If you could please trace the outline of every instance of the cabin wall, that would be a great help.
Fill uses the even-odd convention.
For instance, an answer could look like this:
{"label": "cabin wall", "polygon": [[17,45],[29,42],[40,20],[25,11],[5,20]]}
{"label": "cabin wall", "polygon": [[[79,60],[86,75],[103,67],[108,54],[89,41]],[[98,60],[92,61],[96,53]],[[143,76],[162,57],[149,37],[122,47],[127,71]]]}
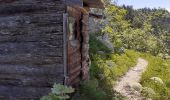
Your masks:
{"label": "cabin wall", "polygon": [[50,90],[50,89],[54,82],[59,83],[64,83],[63,52],[63,13],[65,13],[65,6],[61,0],[0,0],[0,100],[35,100],[33,98],[39,98],[43,95],[47,94]]}

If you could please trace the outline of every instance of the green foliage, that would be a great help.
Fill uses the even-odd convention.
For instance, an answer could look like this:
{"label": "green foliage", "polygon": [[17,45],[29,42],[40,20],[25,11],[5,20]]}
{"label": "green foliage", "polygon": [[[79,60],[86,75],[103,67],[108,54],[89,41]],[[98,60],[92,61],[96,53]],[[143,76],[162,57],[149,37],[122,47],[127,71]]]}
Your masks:
{"label": "green foliage", "polygon": [[159,57],[155,57],[148,54],[143,54],[142,56],[146,59],[148,60],[149,64],[147,71],[142,75],[141,84],[145,87],[152,88],[155,93],[155,95],[152,95],[152,96],[145,92],[143,92],[144,95],[148,97],[148,96],[152,98],[154,100],[169,100],[170,98],[170,72],[169,74],[170,68],[170,60],[166,60]]}
{"label": "green foliage", "polygon": [[98,40],[96,38],[94,35],[91,35],[90,38],[90,51],[91,61],[90,74],[91,78],[90,81],[88,81],[82,84],[78,94],[73,100],[125,100],[125,97],[122,96],[118,93],[113,90],[113,86],[117,80],[119,78],[126,73],[128,69],[134,66],[135,66],[137,59],[139,54],[132,50],[125,50],[125,53],[123,54],[114,54],[103,44]]}
{"label": "green foliage", "polygon": [[50,92],[48,96],[44,96],[39,100],[61,100],[58,98],[59,97],[51,93]]}
{"label": "green foliage", "polygon": [[[147,53],[137,53],[136,51],[130,50],[125,50],[125,54],[118,54],[108,53],[106,47],[101,45],[99,41],[94,41],[95,37],[91,37],[90,47],[91,51],[94,51],[91,55],[92,64],[90,70],[92,79],[97,79],[98,83],[97,84],[98,87],[92,90],[94,90],[100,88],[100,90],[104,91],[105,94],[106,92],[106,97],[110,97],[105,100],[110,100],[113,98],[118,97],[122,97],[119,95],[117,95],[117,93],[110,90],[115,83],[116,80],[127,72],[129,68],[135,66],[137,58],[142,57],[148,60],[149,64],[148,69],[142,76],[142,78],[141,83],[144,88],[142,90],[142,95],[148,98],[152,98],[154,100],[169,100],[170,98],[170,77],[169,79],[170,73],[169,74],[170,68],[170,60],[166,60],[159,57],[152,56],[149,52]],[[136,38],[143,40],[143,47],[139,44],[133,44],[133,40],[131,44],[132,45],[137,46],[139,51],[144,51],[146,46],[150,46],[155,49],[152,49],[155,54],[158,52],[154,46],[154,40],[151,39],[148,43],[145,39],[145,42],[143,38],[149,38],[151,37],[146,37],[143,35],[144,37],[139,37],[143,34],[147,34],[145,32],[141,33],[140,30],[136,30],[136,35],[137,33]],[[104,52],[102,53],[94,52],[99,50]],[[88,91],[89,91],[91,87],[89,87],[86,92],[89,96]],[[94,44],[98,44],[95,47]],[[93,92],[89,93],[93,95]],[[129,32],[129,36],[130,38],[130,34]],[[128,40],[125,41],[128,42]],[[97,43],[94,42],[99,42]],[[146,42],[147,44],[144,43]]]}
{"label": "green foliage", "polygon": [[[83,84],[80,90],[80,94],[81,99],[74,99],[77,100],[110,100],[114,99],[122,100],[126,99],[118,93],[112,90],[112,88],[116,81],[129,70],[129,68],[135,66],[138,57],[142,57],[148,60],[149,64],[148,69],[142,76],[141,84],[144,87],[141,92],[143,96],[147,98],[151,98],[154,100],[169,100],[170,98],[170,78],[169,80],[170,72],[169,74],[170,68],[170,60],[166,60],[159,57],[152,56],[151,54],[147,53],[139,53],[133,50],[125,50],[125,53],[121,54],[114,54],[103,44],[98,40],[96,39],[94,35],[90,35],[90,47],[91,65],[90,69],[91,81],[87,82]],[[141,33],[140,30],[135,29],[137,30],[136,35],[137,33],[136,38],[143,40],[144,45],[152,46],[152,48],[154,47],[154,43],[152,43],[152,41],[147,42],[142,39],[143,38],[147,38],[149,37],[145,37],[145,32]],[[142,51],[142,47],[140,44],[133,44],[133,42],[130,44],[136,46]],[[127,40],[123,40],[127,42],[129,41]],[[144,37],[143,37],[139,37],[143,35]],[[144,48],[143,48],[144,51],[146,49]],[[129,36],[130,38],[130,34],[129,32]],[[149,44],[145,44],[145,42],[147,43]],[[156,50],[153,52],[157,52]]]}
{"label": "green foliage", "polygon": [[[110,5],[106,8],[105,13],[109,22],[106,27],[106,28],[102,31],[111,33],[114,32],[119,32],[123,30],[124,29],[128,28],[129,27],[129,23],[124,19],[127,12],[126,10],[114,5]],[[112,31],[108,30],[108,29],[112,28]],[[109,27],[111,28],[108,28]]]}
{"label": "green foliage", "polygon": [[154,98],[156,94],[154,90],[152,88],[144,87],[143,86],[142,92],[141,92],[144,97],[150,98]]}
{"label": "green foliage", "polygon": [[91,56],[93,56],[93,55],[98,53],[98,51],[102,51],[106,53],[111,53],[111,50],[106,46],[99,40],[96,38],[94,34],[91,34],[90,37],[90,42],[89,40],[90,47],[90,51],[89,51]]}
{"label": "green foliage", "polygon": [[98,85],[98,81],[94,79],[89,81],[88,81],[82,84],[81,88],[81,92],[84,93],[85,97],[83,97],[87,99],[85,100],[108,100],[108,97],[106,93],[104,93],[106,92],[101,89],[100,88]]}
{"label": "green foliage", "polygon": [[[90,71],[91,81],[88,82],[82,85],[82,89],[80,91],[81,97],[85,97],[81,100],[109,100],[116,99],[120,100],[124,98],[111,89],[117,80],[119,78],[127,72],[131,67],[135,66],[137,58],[140,56],[147,59],[149,63],[148,70],[143,74],[142,78],[141,83],[144,87],[142,90],[142,95],[148,98],[152,98],[154,100],[170,100],[170,77],[169,79],[170,73],[170,60],[161,59],[164,58],[169,58],[170,51],[169,47],[170,31],[169,26],[170,28],[170,16],[169,12],[164,9],[152,9],[146,8],[135,10],[131,7],[125,7],[127,6],[119,7],[115,5],[110,4],[110,0],[105,1],[106,6],[105,13],[107,21],[105,28],[101,31],[104,33],[109,33],[110,39],[114,46],[114,55],[103,43],[96,39],[93,34],[90,38],[90,50],[91,64]],[[145,54],[138,53],[135,51],[145,52]],[[158,55],[162,57],[154,57]],[[127,49],[133,49],[131,50],[125,50]]]}
{"label": "green foliage", "polygon": [[[88,99],[86,100],[110,100],[114,99],[123,100],[124,98],[119,94],[112,90],[113,86],[114,85],[116,80],[126,73],[129,68],[134,66],[136,63],[138,57],[138,53],[132,50],[126,50],[124,54],[114,54],[103,44],[98,40],[96,39],[94,35],[91,35],[90,38],[90,48],[91,64],[90,71],[91,81],[87,82],[82,85],[81,93],[83,93]],[[99,51],[101,52],[98,52]]]}
{"label": "green foliage", "polygon": [[[168,27],[170,27],[169,23],[170,19],[169,12],[164,9],[152,9],[146,8],[135,10],[131,6],[127,6],[119,7],[115,5],[110,5],[106,7],[105,14],[107,17],[108,22],[107,24],[103,30],[104,33],[109,33],[111,41],[113,42],[115,49],[116,52],[119,52],[120,49],[123,48],[136,50],[142,52],[146,52],[150,53],[154,55],[157,55],[161,53],[166,54],[170,54],[169,45],[168,39],[170,38],[170,31]],[[164,23],[166,19],[167,23]]]}
{"label": "green foliage", "polygon": [[111,70],[112,70],[112,73],[115,80],[113,81],[115,81],[120,77],[126,73],[131,67],[135,66],[137,61],[138,55],[135,51],[126,50],[125,54],[117,55],[119,54],[112,55],[112,60],[115,64]]}
{"label": "green foliage", "polygon": [[66,95],[74,92],[74,89],[72,87],[68,87],[60,84],[54,84],[53,88],[51,90],[53,91],[50,93],[48,94],[50,95],[42,97],[41,100],[65,100],[70,98],[69,95]]}

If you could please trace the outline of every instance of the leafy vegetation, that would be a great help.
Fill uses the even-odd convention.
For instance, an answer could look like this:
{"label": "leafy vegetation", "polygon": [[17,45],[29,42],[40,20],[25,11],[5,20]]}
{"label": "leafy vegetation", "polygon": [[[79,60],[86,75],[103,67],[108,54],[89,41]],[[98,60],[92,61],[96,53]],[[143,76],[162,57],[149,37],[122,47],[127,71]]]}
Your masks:
{"label": "leafy vegetation", "polygon": [[[112,88],[117,80],[128,71],[131,67],[135,66],[138,57],[142,57],[146,59],[149,63],[148,70],[143,74],[141,82],[142,86],[141,92],[143,96],[147,98],[151,98],[154,100],[170,100],[170,78],[169,80],[170,74],[170,60],[166,60],[170,54],[169,44],[170,34],[169,26],[170,20],[170,13],[166,10],[161,8],[157,9],[144,8],[135,10],[130,6],[124,6],[120,7],[116,5],[110,3],[110,0],[105,0],[106,6],[105,13],[106,19],[105,27],[102,31],[102,33],[95,34],[91,35],[90,42],[90,50],[91,64],[90,71],[91,77],[90,81],[82,84],[82,88],[80,90],[80,97],[83,97],[79,100],[113,100],[117,99],[119,100],[123,100],[126,98],[112,90]],[[114,46],[114,53],[105,46],[102,42],[94,37],[105,33],[109,33],[109,37]]]}
{"label": "leafy vegetation", "polygon": [[[87,83],[84,84],[82,89],[85,94],[85,97],[91,96],[89,98],[96,100],[110,100],[113,98],[125,99],[122,96],[114,91],[114,92],[111,90],[113,85],[114,85],[116,80],[126,73],[130,67],[133,67],[136,63],[138,57],[142,57],[148,61],[149,62],[148,69],[143,75],[142,78],[141,83],[143,87],[142,91],[142,95],[148,98],[152,98],[154,100],[169,100],[170,98],[170,79],[169,81],[170,72],[169,74],[170,68],[170,60],[167,59],[167,60],[163,58],[158,56],[154,56],[149,53],[140,53],[133,50],[125,50],[125,53],[120,54],[116,53],[112,53],[109,49],[92,35],[90,41],[90,54],[92,62],[91,68],[90,70],[91,78],[91,82]],[[95,92],[100,94],[95,94],[97,98],[93,98]],[[103,98],[99,97],[102,96]],[[95,86],[93,85],[96,84]],[[90,90],[90,95],[89,93]]]}
{"label": "leafy vegetation", "polygon": [[138,54],[132,50],[126,50],[125,53],[121,54],[115,54],[111,52],[107,52],[110,50],[108,48],[93,36],[91,36],[90,45],[90,49],[91,63],[91,68],[90,70],[92,79],[93,78],[97,78],[102,80],[100,81],[106,80],[105,82],[109,81],[108,82],[108,84],[114,84],[114,82],[111,82],[110,79],[113,81],[117,80],[120,76],[124,75],[130,67],[133,67],[136,63],[138,56]]}
{"label": "leafy vegetation", "polygon": [[145,96],[153,97],[151,98],[154,100],[169,100],[170,98],[170,77],[169,79],[170,75],[170,60],[166,60],[159,57],[156,57],[149,54],[144,54],[142,55],[147,61],[148,59],[149,65],[147,70],[143,75],[141,80],[141,84],[145,87],[152,88],[155,93],[155,94],[151,96],[147,95],[144,92]]}
{"label": "leafy vegetation", "polygon": [[69,95],[66,95],[74,92],[74,89],[72,87],[68,87],[60,84],[54,84],[53,88],[50,90],[53,92],[49,93],[49,95],[48,96],[44,96],[40,99],[43,100],[65,100],[70,98]]}
{"label": "leafy vegetation", "polygon": [[150,53],[154,55],[163,54],[167,54],[166,55],[170,53],[168,44],[169,44],[170,33],[169,28],[169,23],[168,25],[170,18],[169,14],[170,15],[168,11],[164,9],[151,9],[147,8],[135,10],[131,7],[127,6],[119,7],[115,5],[111,4],[106,7],[105,14],[108,22],[103,30],[104,33],[108,33],[110,34],[110,38],[114,45],[116,51],[123,47],[123,48],[136,50],[142,52],[146,52]]}
{"label": "leafy vegetation", "polygon": [[90,42],[90,51],[91,61],[90,74],[91,78],[90,81],[88,81],[82,84],[81,89],[78,91],[80,92],[76,99],[75,100],[113,100],[117,99],[120,100],[124,100],[124,97],[114,91],[113,90],[113,86],[117,80],[119,78],[127,72],[129,68],[133,67],[136,63],[138,57],[138,53],[132,50],[126,50],[125,53],[119,54],[115,54],[110,51],[102,42],[97,39],[96,39],[94,35],[91,35]]}
{"label": "leafy vegetation", "polygon": [[[146,59],[149,63],[148,70],[143,74],[142,78],[141,83],[143,86],[142,95],[148,98],[152,98],[154,100],[169,100],[170,98],[170,79],[169,81],[170,73],[170,60],[166,59],[169,58],[170,52],[169,46],[170,42],[170,32],[169,28],[170,22],[170,13],[165,9],[160,8],[158,9],[154,9],[146,8],[134,10],[132,6],[124,6],[120,7],[113,4],[108,4],[105,11],[105,14],[108,22],[106,24],[105,28],[103,29],[103,33],[109,33],[110,37],[110,39],[114,45],[114,47],[115,53],[119,53],[119,50],[122,48],[136,50],[133,52],[129,53],[132,55],[137,53],[135,52],[136,51],[141,52],[143,52],[143,54],[138,52],[137,55],[142,57]],[[127,71],[128,67],[124,67],[124,70],[123,72],[121,69],[115,69],[113,68],[111,73],[114,69],[113,80],[120,76],[126,71]],[[115,60],[116,58],[119,63],[125,62],[124,61],[126,57],[121,58],[120,56],[115,57],[111,57],[111,59],[115,64]],[[93,74],[97,68],[96,67],[91,67],[96,69],[92,70]],[[110,72],[111,71],[106,71],[108,77]],[[126,55],[128,51],[123,55],[121,55],[121,56],[125,56]],[[99,65],[102,66],[101,62]],[[113,56],[119,55],[117,54]],[[92,63],[92,65],[96,65],[94,64]],[[107,63],[105,63],[106,67]],[[106,79],[105,82],[107,82]]]}

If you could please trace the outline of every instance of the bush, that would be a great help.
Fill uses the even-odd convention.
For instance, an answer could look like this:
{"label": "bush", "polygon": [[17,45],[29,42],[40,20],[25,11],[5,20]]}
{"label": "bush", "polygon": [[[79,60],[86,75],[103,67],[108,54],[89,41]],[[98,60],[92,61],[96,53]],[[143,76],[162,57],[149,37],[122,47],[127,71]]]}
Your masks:
{"label": "bush", "polygon": [[81,87],[82,94],[83,92],[85,96],[86,94],[86,98],[89,98],[86,100],[108,100],[108,97],[106,93],[101,89],[100,88],[99,86],[98,88],[98,81],[96,80],[90,80],[90,81],[83,83],[83,85]]}
{"label": "bush", "polygon": [[[119,98],[119,100],[123,99],[124,97],[112,90],[113,86],[117,80],[119,78],[126,73],[129,69],[130,68],[136,65],[137,59],[139,55],[139,54],[132,50],[124,50],[126,51],[122,54],[114,54],[103,44],[98,40],[96,39],[94,35],[91,35],[90,40],[90,49],[91,65],[90,70],[91,80],[95,79],[96,80],[98,81],[98,85],[97,90],[98,91],[100,95],[102,95],[106,94],[107,99],[103,98],[101,99],[106,100],[110,100],[114,98]],[[97,88],[93,86],[93,88],[86,83],[86,84],[83,85],[85,89],[84,90],[83,92],[87,95],[85,96],[93,95],[92,98],[88,100],[94,99],[93,96],[102,97],[98,96],[97,95],[99,95],[95,93],[96,89]],[[89,91],[84,91],[87,90]],[[104,95],[103,97],[105,97]],[[97,98],[96,100],[98,100]],[[99,51],[101,52],[98,52]],[[90,88],[92,89],[89,89]],[[101,92],[102,91],[104,92]],[[91,93],[88,93],[89,92]]]}
{"label": "bush", "polygon": [[53,88],[50,90],[53,92],[49,93],[49,95],[48,96],[44,96],[40,99],[43,100],[65,100],[70,98],[69,95],[66,95],[74,92],[74,89],[72,87],[68,87],[63,85],[58,84],[54,84]]}

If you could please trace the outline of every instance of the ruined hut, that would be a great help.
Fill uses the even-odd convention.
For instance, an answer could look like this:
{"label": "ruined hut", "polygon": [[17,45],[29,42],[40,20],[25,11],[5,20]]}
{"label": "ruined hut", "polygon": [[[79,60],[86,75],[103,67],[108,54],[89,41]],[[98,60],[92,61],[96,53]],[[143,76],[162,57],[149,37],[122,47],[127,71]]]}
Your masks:
{"label": "ruined hut", "polygon": [[88,12],[90,8],[103,8],[103,3],[99,0],[35,0],[0,0],[0,100],[33,100],[47,94],[54,83],[58,83],[70,85],[74,85],[78,84],[82,80],[88,80],[89,61],[88,50],[89,45],[88,43],[89,39],[88,32],[88,20],[89,14]]}

